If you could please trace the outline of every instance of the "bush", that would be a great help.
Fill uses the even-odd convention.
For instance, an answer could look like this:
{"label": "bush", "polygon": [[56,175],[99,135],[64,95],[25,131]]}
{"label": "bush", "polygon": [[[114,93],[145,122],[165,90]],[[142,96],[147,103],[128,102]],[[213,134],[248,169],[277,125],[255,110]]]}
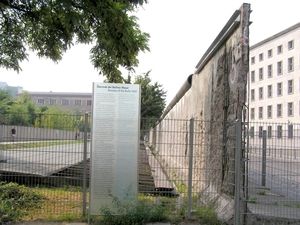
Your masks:
{"label": "bush", "polygon": [[166,211],[163,206],[150,204],[144,201],[140,202],[136,205],[134,203],[126,202],[122,202],[116,198],[113,198],[113,205],[115,208],[115,210],[112,210],[107,207],[101,207],[100,213],[102,216],[99,221],[95,222],[102,225],[109,225],[113,224],[118,225],[118,224],[127,225],[146,224],[146,223],[162,221],[161,222],[167,221]]}
{"label": "bush", "polygon": [[0,182],[0,223],[4,222],[15,221],[21,219],[27,213],[28,209],[32,208],[36,208],[40,206],[41,200],[43,200],[43,196],[39,193],[38,193],[23,185],[20,185],[16,183],[8,183]]}

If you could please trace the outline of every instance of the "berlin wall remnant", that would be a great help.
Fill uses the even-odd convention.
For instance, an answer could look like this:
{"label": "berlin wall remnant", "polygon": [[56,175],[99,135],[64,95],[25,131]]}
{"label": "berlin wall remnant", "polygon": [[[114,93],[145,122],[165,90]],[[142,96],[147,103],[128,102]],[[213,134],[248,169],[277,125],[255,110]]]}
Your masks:
{"label": "berlin wall remnant", "polygon": [[[174,99],[166,109],[159,122],[149,135],[149,142],[155,146],[157,154],[163,157],[168,174],[172,179],[172,172],[168,171],[168,167],[173,168],[187,168],[188,164],[188,159],[182,162],[180,166],[175,157],[182,156],[187,156],[186,147],[183,146],[174,148],[171,142],[187,143],[188,139],[186,135],[180,135],[168,132],[167,130],[172,120],[181,119],[188,121],[191,117],[195,119],[195,141],[200,144],[194,147],[194,158],[193,162],[196,168],[205,168],[193,172],[193,190],[203,194],[207,190],[212,190],[219,194],[208,197],[207,201],[215,202],[221,196],[234,196],[234,186],[228,184],[234,183],[234,170],[237,169],[245,170],[242,168],[234,168],[234,162],[228,159],[234,158],[236,138],[234,122],[238,119],[243,120],[243,111],[246,101],[247,90],[246,90],[249,67],[249,32],[250,4],[244,3],[239,10],[236,10],[212,44],[196,66],[196,71],[188,77],[187,81],[178,92]],[[178,132],[188,134],[189,124],[182,122],[175,125]],[[177,175],[187,179],[187,173],[178,171]],[[171,143],[161,145],[158,143]],[[224,221],[229,218],[223,218]]]}

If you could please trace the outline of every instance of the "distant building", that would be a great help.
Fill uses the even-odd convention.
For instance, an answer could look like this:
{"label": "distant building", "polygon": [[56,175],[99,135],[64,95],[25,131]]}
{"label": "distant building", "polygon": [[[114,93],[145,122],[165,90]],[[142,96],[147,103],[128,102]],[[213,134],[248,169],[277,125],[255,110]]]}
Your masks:
{"label": "distant building", "polygon": [[58,92],[28,92],[36,106],[43,106],[52,107],[56,106],[61,109],[63,110],[76,111],[84,113],[87,112],[91,112],[92,102],[92,93],[88,93]]}
{"label": "distant building", "polygon": [[21,93],[23,91],[23,87],[17,86],[10,86],[5,82],[1,82],[0,80],[0,88],[5,90],[9,90],[11,93],[13,97],[17,97],[19,93]]}
{"label": "distant building", "polygon": [[[267,128],[262,125],[258,127],[251,127],[252,131],[258,132],[266,129],[269,135],[281,135],[285,130],[288,135],[293,133],[293,130],[298,129],[292,124],[299,123],[300,119],[300,22],[250,47],[249,96],[249,121],[268,122]],[[274,124],[277,122],[288,124],[283,128],[281,124]]]}

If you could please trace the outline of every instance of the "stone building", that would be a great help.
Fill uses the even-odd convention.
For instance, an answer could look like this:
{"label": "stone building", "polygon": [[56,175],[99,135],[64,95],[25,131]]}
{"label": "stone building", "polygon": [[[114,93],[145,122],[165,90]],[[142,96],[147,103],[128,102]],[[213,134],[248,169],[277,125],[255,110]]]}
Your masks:
{"label": "stone building", "polygon": [[29,92],[30,95],[32,99],[36,106],[42,106],[53,107],[55,106],[63,110],[75,111],[84,113],[87,112],[91,112],[92,102],[92,93],[59,92]]}
{"label": "stone building", "polygon": [[[300,115],[300,39],[300,22],[250,47],[250,55],[249,90],[249,122],[265,122],[253,124],[250,128],[252,134],[260,134],[262,130],[266,130],[269,137],[274,136],[289,135],[293,136],[293,130],[298,129],[295,123],[299,123]],[[287,123],[284,125],[275,123]]]}

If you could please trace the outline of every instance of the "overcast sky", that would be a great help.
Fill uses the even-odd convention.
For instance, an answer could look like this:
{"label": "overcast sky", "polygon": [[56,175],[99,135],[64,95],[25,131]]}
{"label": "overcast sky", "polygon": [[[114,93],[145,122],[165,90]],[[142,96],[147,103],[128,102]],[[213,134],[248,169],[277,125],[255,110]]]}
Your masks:
{"label": "overcast sky", "polygon": [[[141,53],[139,56],[140,65],[136,70],[136,75],[141,74],[151,70],[150,74],[153,81],[159,82],[167,92],[167,104],[171,101],[188,76],[195,71],[195,66],[234,12],[244,3],[250,3],[252,11],[249,19],[253,22],[250,27],[250,46],[283,30],[299,22],[300,22],[299,12],[300,4],[299,0],[278,1],[270,0],[251,0],[247,1],[235,0],[226,1],[222,0],[207,1],[197,0],[149,0],[149,3],[139,10],[137,14],[141,30],[150,34],[151,38],[149,43],[151,52]],[[11,70],[0,68],[0,81],[6,82],[11,86],[21,86],[28,91],[34,91],[77,92],[92,92],[92,82],[102,82],[103,77],[98,75],[98,71],[95,70],[89,60],[89,51],[92,46],[82,45],[77,45],[67,52],[58,64],[46,59],[40,59],[32,53],[30,53],[29,62],[25,61],[20,64],[23,70],[18,74]]]}

